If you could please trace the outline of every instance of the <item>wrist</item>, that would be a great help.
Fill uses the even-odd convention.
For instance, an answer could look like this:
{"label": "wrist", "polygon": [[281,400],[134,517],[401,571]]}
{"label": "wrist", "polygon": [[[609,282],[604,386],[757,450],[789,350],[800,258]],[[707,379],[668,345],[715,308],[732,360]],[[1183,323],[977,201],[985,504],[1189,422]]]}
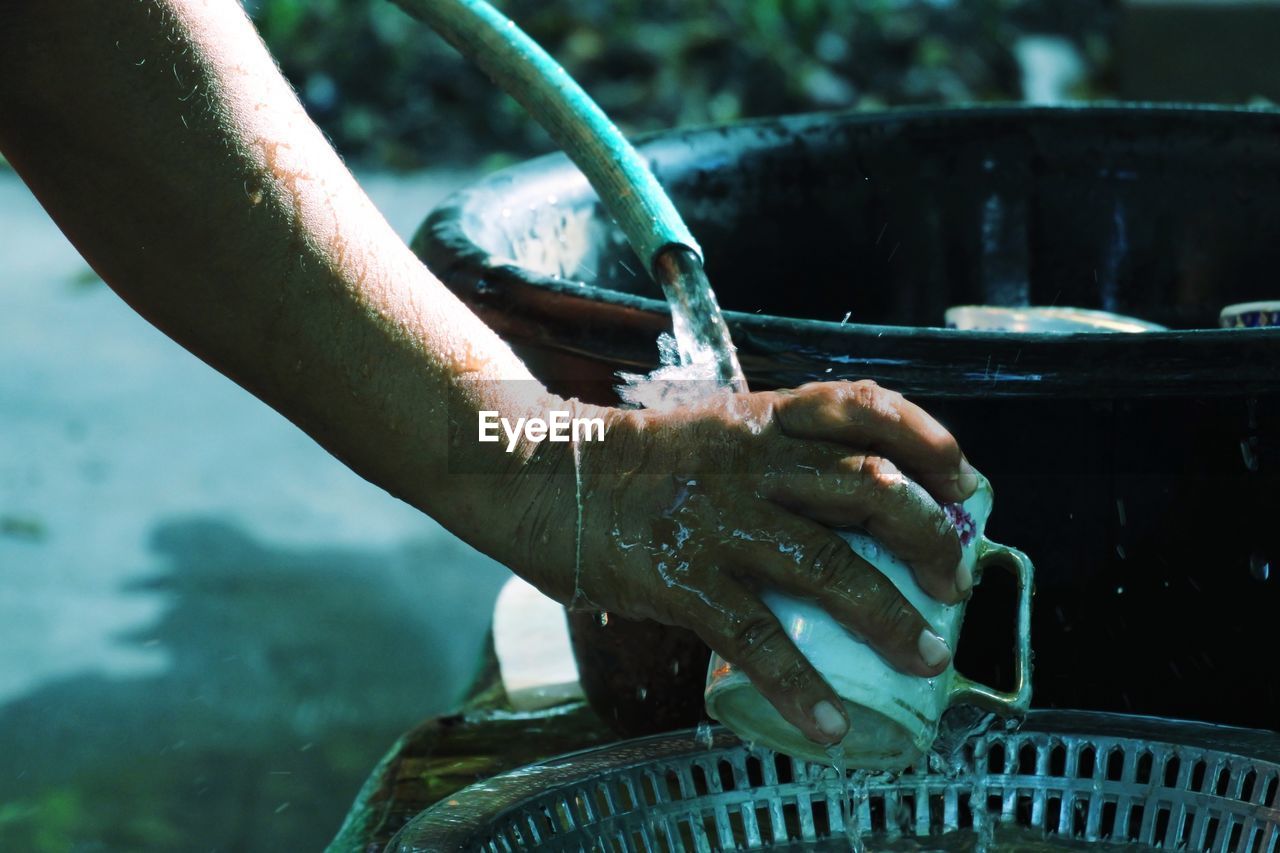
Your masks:
{"label": "wrist", "polygon": [[581,543],[579,519],[582,456],[606,442],[616,410],[554,395],[532,381],[460,382],[459,394],[449,418],[448,488],[435,490],[439,496],[428,511],[464,540],[501,562],[553,598],[568,604],[573,597]]}

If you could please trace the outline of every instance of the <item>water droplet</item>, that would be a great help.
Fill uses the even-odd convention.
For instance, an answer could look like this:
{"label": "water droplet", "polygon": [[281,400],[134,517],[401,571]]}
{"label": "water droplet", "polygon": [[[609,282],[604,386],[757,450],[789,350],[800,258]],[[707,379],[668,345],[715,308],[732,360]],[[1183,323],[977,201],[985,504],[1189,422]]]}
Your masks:
{"label": "water droplet", "polygon": [[1265,581],[1269,580],[1271,572],[1270,564],[1268,559],[1262,555],[1255,552],[1250,555],[1249,562],[1250,574],[1256,580],[1261,581]]}
{"label": "water droplet", "polygon": [[1240,448],[1244,464],[1247,470],[1254,472],[1259,470],[1259,464],[1257,451],[1259,441],[1257,436],[1252,436],[1248,438],[1240,441]]}
{"label": "water droplet", "polygon": [[1116,589],[1116,594],[1119,595],[1123,594],[1125,590],[1123,586],[1118,586]]}

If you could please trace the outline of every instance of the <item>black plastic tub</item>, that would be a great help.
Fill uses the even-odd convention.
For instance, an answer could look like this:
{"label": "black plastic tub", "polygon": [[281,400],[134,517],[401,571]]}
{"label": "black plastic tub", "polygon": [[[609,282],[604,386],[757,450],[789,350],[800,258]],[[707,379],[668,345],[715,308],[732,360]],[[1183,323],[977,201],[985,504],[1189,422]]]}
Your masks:
{"label": "black plastic tub", "polygon": [[[1280,496],[1280,330],[1216,330],[1218,310],[1229,303],[1280,298],[1280,112],[1115,105],[1080,108],[992,108],[819,115],[661,134],[640,146],[703,244],[709,271],[753,388],[788,386],[814,380],[870,378],[902,391],[939,416],[996,487],[991,537],[1029,552],[1038,567],[1035,613],[1036,705],[1148,713],[1280,729]],[[665,305],[578,171],[557,155],[499,172],[453,197],[429,216],[414,245],[434,272],[520,351],[543,379],[560,391],[605,401],[613,371],[653,366],[656,334],[670,327]],[[1076,306],[1117,312],[1164,324],[1172,331],[1058,336],[962,332],[940,328],[946,307],[961,304]],[[1000,595],[979,593],[970,613],[959,665],[976,677],[1007,676],[1006,610]],[[578,647],[606,648],[627,623],[573,620]],[[662,688],[688,692],[697,709],[701,672]]]}

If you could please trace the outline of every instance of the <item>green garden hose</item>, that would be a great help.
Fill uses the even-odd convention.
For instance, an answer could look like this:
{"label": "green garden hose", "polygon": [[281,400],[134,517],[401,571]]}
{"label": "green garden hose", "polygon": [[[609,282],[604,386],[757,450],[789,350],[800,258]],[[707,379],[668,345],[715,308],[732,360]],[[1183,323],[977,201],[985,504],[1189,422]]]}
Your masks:
{"label": "green garden hose", "polygon": [[651,276],[660,284],[671,306],[676,338],[683,362],[711,361],[718,384],[742,391],[747,389],[729,333],[702,267],[701,250],[676,209],[644,161],[607,116],[559,64],[517,26],[484,0],[395,0],[405,10],[428,24],[521,104],[541,124],[587,178]]}
{"label": "green garden hose", "polygon": [[404,9],[428,24],[521,104],[539,122],[586,176],[650,273],[659,254],[672,245],[688,247],[701,257],[699,246],[650,170],[608,117],[558,63],[516,25],[484,0],[395,0]]}

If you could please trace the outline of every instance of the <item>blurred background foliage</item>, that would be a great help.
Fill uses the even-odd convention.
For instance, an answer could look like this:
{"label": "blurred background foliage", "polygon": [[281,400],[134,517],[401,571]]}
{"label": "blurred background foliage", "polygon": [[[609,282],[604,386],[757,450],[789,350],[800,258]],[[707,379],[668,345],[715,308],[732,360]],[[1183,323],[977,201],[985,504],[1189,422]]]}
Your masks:
{"label": "blurred background foliage", "polygon": [[[566,67],[626,132],[814,110],[1017,99],[1023,94],[1017,44],[1027,34],[1056,36],[1076,54],[1083,69],[1081,97],[1107,92],[1115,0],[619,0],[508,0],[497,4]],[[388,0],[244,0],[261,33],[312,114],[343,153],[362,165],[408,169],[444,162],[497,160],[550,149],[550,142],[513,103],[430,31]]]}

